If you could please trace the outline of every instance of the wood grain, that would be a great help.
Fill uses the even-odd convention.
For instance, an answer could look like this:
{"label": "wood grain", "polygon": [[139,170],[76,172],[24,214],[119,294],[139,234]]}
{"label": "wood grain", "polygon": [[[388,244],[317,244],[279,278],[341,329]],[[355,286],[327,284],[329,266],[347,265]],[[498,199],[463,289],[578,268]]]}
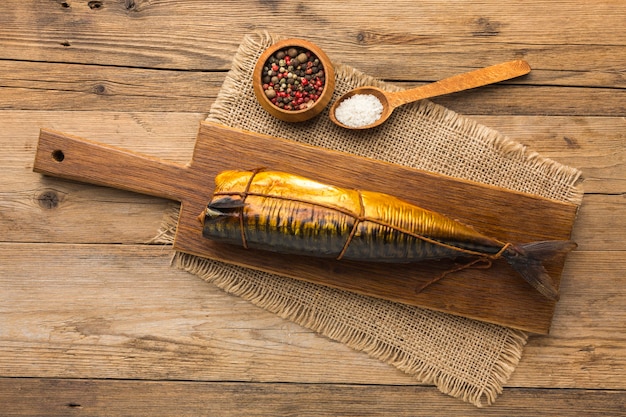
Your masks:
{"label": "wood grain", "polygon": [[[0,115],[3,134],[12,139],[0,154],[0,182],[3,193],[5,211],[0,219],[0,227],[8,241],[50,243],[145,243],[153,237],[161,222],[164,211],[170,205],[167,201],[138,194],[45,177],[31,171],[40,128],[46,127],[92,138],[109,145],[131,149],[183,165],[191,159],[199,122],[204,114],[191,113],[133,112],[57,112],[3,111]],[[549,157],[584,170],[584,188],[588,191],[577,217],[573,237],[581,250],[602,250],[608,240],[615,250],[626,250],[626,241],[619,240],[626,225],[626,218],[620,215],[626,202],[619,194],[624,181],[619,178],[624,169],[623,158],[626,151],[622,145],[624,121],[620,118],[579,117],[573,120],[565,117],[517,116],[481,116],[478,121],[495,128]],[[43,217],[45,221],[33,223],[32,218]]]}
{"label": "wood grain", "polygon": [[[296,173],[347,188],[362,188],[362,178],[367,177],[369,190],[384,192],[392,190],[397,197],[472,225],[482,232],[508,242],[521,242],[569,239],[577,208],[572,204],[558,203],[534,196],[432,174],[391,164],[207,123],[200,126],[192,160],[186,167],[102,144],[45,130],[41,132],[33,169],[40,173],[162,197],[182,202],[174,249],[209,258],[407,304],[421,306],[538,333],[548,333],[554,306],[533,290],[505,262],[497,262],[490,270],[471,269],[460,271],[418,295],[415,290],[433,277],[455,268],[453,261],[443,261],[396,265],[343,262],[246,250],[202,239],[201,226],[197,218],[212,197],[214,176],[226,169],[242,169],[241,160],[251,167],[270,167],[274,170]],[[564,257],[545,264],[558,286]],[[413,194],[416,187],[424,191],[418,195]],[[474,204],[463,204],[470,199]]]}
{"label": "wood grain", "polygon": [[[0,374],[7,377],[88,378],[206,381],[255,381],[293,383],[323,383],[380,385],[413,385],[417,381],[390,366],[329,340],[205,283],[196,277],[168,266],[172,248],[148,245],[2,243],[0,247],[0,286],[4,300],[0,308],[3,332],[0,347]],[[626,341],[621,330],[626,322],[626,277],[621,273],[626,267],[626,261],[621,252],[577,251],[571,254],[565,273],[577,278],[564,281],[550,336],[530,338],[521,362],[507,387],[613,389],[626,390],[626,381],[620,371],[626,366]]]}
{"label": "wood grain", "polygon": [[[259,383],[239,384],[231,382],[210,383],[202,382],[192,384],[156,381],[144,383],[133,381],[109,380],[105,381],[48,379],[0,379],[0,397],[7,417],[20,416],[65,416],[74,414],[87,415],[127,416],[130,410],[134,416],[193,416],[200,410],[211,415],[228,416],[257,416],[294,415],[319,416],[356,415],[364,417],[382,415],[414,417],[439,415],[488,416],[528,416],[528,403],[541,410],[542,416],[558,416],[579,414],[592,417],[617,416],[625,415],[623,405],[626,400],[626,394],[620,391],[568,390],[543,390],[541,395],[533,389],[509,389],[494,406],[484,409],[470,409],[463,403],[448,404],[444,396],[428,388],[409,386],[381,386],[325,384],[275,384]],[[2,394],[4,390],[21,392],[20,398]],[[128,392],[136,393],[132,399]]]}
{"label": "wood grain", "polygon": [[[85,67],[78,64],[39,62],[20,62],[0,60],[0,77],[3,81],[3,93],[0,97],[0,108],[19,110],[71,110],[79,107],[82,111],[91,110],[189,112],[207,112],[214,101],[224,78],[224,72],[201,72],[170,71],[146,68],[123,68],[104,66]],[[549,82],[541,83],[535,80],[543,71],[553,75],[554,70],[545,70],[531,61],[533,71],[522,79],[502,82],[496,87],[484,87],[479,89],[436,98],[432,100],[462,114],[473,115],[481,114],[504,115],[574,116],[578,115],[599,116],[622,116],[626,111],[624,100],[613,88],[600,86],[596,87],[573,85],[568,88],[556,87],[550,83],[561,83],[551,75]],[[411,88],[455,74],[453,64],[437,62],[433,64],[445,69],[429,76],[420,77],[419,82],[396,79],[390,80],[404,88]],[[461,66],[455,69],[461,72],[473,69]],[[383,78],[377,68],[373,75]],[[368,71],[366,67],[357,66],[359,70]],[[68,73],[77,75],[68,79]],[[360,63],[348,62],[353,66]],[[484,63],[489,65],[499,61]]]}
{"label": "wood grain", "polygon": [[[208,414],[233,415],[529,415],[624,415],[626,340],[624,261],[626,220],[625,105],[626,9],[621,1],[531,0],[464,2],[441,1],[399,2],[240,2],[139,0],[127,1],[0,1],[0,301],[0,397],[2,415],[201,415]],[[290,21],[304,12],[307,18],[306,38],[321,46],[334,61],[348,64],[406,88],[511,59],[526,59],[534,70],[525,78],[434,100],[502,132],[543,155],[583,170],[585,197],[572,233],[580,248],[568,258],[550,335],[530,338],[521,361],[495,405],[480,410],[423,386],[392,368],[230,296],[188,274],[169,268],[170,246],[142,245],[152,237],[168,201],[144,195],[44,177],[31,171],[39,128],[51,128],[185,165],[191,158],[198,124],[210,109],[242,37],[254,29],[277,31],[276,22]],[[285,36],[304,36],[300,26],[279,28]]]}
{"label": "wood grain", "polygon": [[[544,79],[552,85],[624,86],[623,67],[616,57],[624,56],[626,46],[620,29],[625,15],[623,5],[614,1],[597,2],[591,5],[580,1],[569,0],[559,6],[540,0],[509,2],[506,7],[490,2],[472,4],[442,3],[436,1],[387,3],[347,1],[338,7],[334,1],[322,0],[307,6],[309,40],[321,46],[333,60],[340,60],[381,78],[405,80],[436,80],[442,78],[441,68],[449,69],[447,76],[515,58],[527,59],[533,68],[551,70]],[[233,54],[244,35],[255,29],[273,29],[277,21],[285,21],[301,13],[301,5],[296,3],[276,5],[263,3],[232,2],[200,4],[194,1],[135,0],[126,8],[126,2],[95,3],[68,1],[51,1],[42,6],[35,2],[22,3],[18,0],[3,1],[4,13],[0,14],[0,33],[3,55],[19,61],[69,62],[107,66],[222,71],[229,69]],[[280,32],[287,36],[302,37],[300,29],[286,27]],[[389,56],[395,60],[389,65]]]}

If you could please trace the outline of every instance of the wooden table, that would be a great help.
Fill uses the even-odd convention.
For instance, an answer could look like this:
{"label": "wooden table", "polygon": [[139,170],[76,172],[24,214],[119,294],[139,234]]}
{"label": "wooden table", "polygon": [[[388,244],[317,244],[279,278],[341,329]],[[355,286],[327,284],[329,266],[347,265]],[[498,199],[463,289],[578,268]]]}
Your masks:
{"label": "wooden table", "polygon": [[[66,1],[7,1],[0,3],[0,250],[0,413],[4,416],[105,415],[109,416],[262,415],[368,416],[495,415],[582,415],[626,415],[626,199],[626,5],[618,1],[552,1],[416,2],[233,2],[136,0]],[[150,243],[170,202],[137,194],[44,177],[31,171],[39,129],[47,127],[184,163],[190,158],[198,126],[212,104],[243,36],[256,28],[306,38],[320,45],[334,61],[347,63],[370,74],[409,87],[498,62],[520,58],[529,61],[534,71],[524,79],[433,100],[521,141],[543,155],[583,170],[585,195],[573,235],[580,248],[568,258],[551,335],[530,338],[522,360],[496,404],[481,410],[421,384],[391,367],[273,315],[169,266],[170,247]]]}

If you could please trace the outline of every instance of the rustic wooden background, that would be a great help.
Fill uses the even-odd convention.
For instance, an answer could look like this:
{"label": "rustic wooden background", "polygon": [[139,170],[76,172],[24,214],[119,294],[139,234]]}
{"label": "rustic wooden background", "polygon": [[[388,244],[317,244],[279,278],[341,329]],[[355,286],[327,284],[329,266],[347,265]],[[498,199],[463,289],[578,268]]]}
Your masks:
{"label": "rustic wooden background", "polygon": [[[626,415],[626,164],[626,4],[621,1],[546,0],[461,2],[450,1],[284,2],[123,0],[9,1],[0,2],[0,392],[0,413],[5,416],[315,415],[334,416],[528,415],[531,409],[542,415]],[[420,384],[395,369],[232,297],[188,274],[169,267],[170,247],[147,244],[159,226],[168,201],[116,190],[43,177],[31,171],[39,128],[47,127],[184,163],[190,158],[198,126],[212,104],[243,36],[256,28],[306,38],[320,45],[334,61],[347,63],[377,77],[409,87],[487,65],[518,58],[528,60],[534,71],[522,80],[433,100],[513,137],[546,156],[584,171],[585,197],[573,235],[580,248],[568,258],[551,335],[531,338],[520,364],[494,406],[481,410]]]}

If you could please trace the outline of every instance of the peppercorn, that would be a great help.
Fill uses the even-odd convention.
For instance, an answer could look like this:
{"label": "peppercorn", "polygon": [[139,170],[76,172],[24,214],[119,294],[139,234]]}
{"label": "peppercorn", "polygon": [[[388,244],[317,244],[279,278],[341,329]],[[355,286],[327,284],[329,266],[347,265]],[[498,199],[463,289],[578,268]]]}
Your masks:
{"label": "peppercorn", "polygon": [[307,62],[308,61],[308,57],[307,57],[306,53],[301,53],[297,56],[296,60],[301,64],[303,64]]}
{"label": "peppercorn", "polygon": [[264,64],[262,72],[263,90],[270,101],[278,107],[287,110],[302,110],[312,106],[322,93],[325,83],[325,74],[317,56],[303,48],[290,47],[275,52]]}

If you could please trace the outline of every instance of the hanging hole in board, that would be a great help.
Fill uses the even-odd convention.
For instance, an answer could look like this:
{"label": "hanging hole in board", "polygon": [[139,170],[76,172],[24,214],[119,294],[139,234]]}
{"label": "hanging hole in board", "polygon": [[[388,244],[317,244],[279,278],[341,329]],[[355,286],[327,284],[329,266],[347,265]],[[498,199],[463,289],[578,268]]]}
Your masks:
{"label": "hanging hole in board", "polygon": [[60,162],[61,162],[64,160],[65,156],[62,150],[54,150],[52,153],[52,157],[55,161]]}

